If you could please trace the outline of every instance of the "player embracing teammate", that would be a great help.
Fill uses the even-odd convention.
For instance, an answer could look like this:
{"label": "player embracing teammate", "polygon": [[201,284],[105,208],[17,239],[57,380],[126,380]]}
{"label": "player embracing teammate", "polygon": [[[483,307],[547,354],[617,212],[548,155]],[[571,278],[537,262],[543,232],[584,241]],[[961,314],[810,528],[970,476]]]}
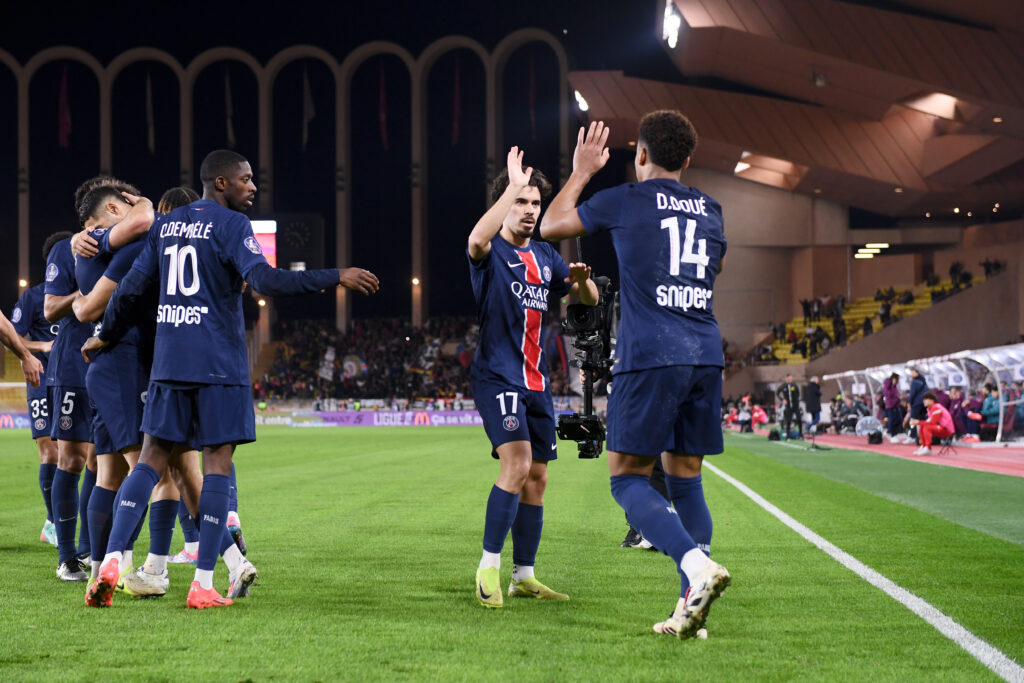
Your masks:
{"label": "player embracing teammate", "polygon": [[[637,181],[601,191],[577,208],[576,203],[587,182],[608,162],[608,129],[600,122],[591,123],[587,132],[580,128],[571,177],[553,201],[541,225],[541,237],[558,240],[607,231],[612,239],[619,266],[621,319],[608,410],[608,452],[612,495],[625,511],[630,524],[649,541],[672,558],[681,578],[681,595],[669,619],[653,625],[656,632],[690,638],[703,628],[710,605],[730,583],[729,572],[708,557],[712,531],[711,517],[704,498],[700,475],[703,456],[723,452],[720,416],[723,358],[720,332],[712,311],[712,290],[726,251],[721,208],[714,199],[680,182],[680,174],[688,165],[698,139],[687,117],[675,111],[658,111],[645,115],[640,123],[634,163]],[[648,483],[656,457],[661,457],[673,509]]]}
{"label": "player embracing teammate", "polygon": [[542,599],[569,600],[569,596],[551,590],[534,577],[534,565],[543,527],[543,499],[547,481],[547,464],[558,456],[553,405],[540,338],[542,319],[550,304],[568,293],[576,294],[584,304],[596,305],[598,293],[587,266],[581,263],[566,264],[556,250],[546,243],[531,240],[541,212],[541,199],[551,192],[550,182],[537,170],[522,167],[523,153],[513,146],[508,155],[506,169],[493,181],[492,206],[479,220],[468,238],[467,254],[480,323],[479,341],[471,372],[473,398],[500,463],[500,472],[487,501],[482,557],[476,576],[475,598],[487,607],[501,607],[500,556],[506,538],[511,530],[513,542],[513,573],[508,595]]}
{"label": "player embracing teammate", "polygon": [[[250,165],[243,156],[228,150],[218,150],[205,157],[200,170],[204,193],[201,200],[170,212],[148,230],[145,246],[127,275],[120,281],[106,309],[102,331],[82,348],[86,352],[97,350],[122,335],[150,283],[158,283],[154,356],[142,426],[144,437],[140,460],[123,484],[104,558],[97,580],[90,585],[85,601],[92,606],[108,606],[120,572],[123,550],[177,444],[202,445],[204,477],[198,512],[201,525],[196,573],[186,603],[189,608],[207,608],[233,604],[212,588],[213,571],[217,556],[234,543],[225,526],[229,502],[229,479],[235,445],[255,441],[255,424],[250,387],[241,296],[243,280],[267,295],[296,295],[341,285],[369,295],[378,289],[377,277],[359,268],[291,272],[270,267],[255,238],[249,221],[242,213],[252,206],[256,190]],[[250,563],[241,563],[230,570],[229,594],[242,595],[257,574]]]}

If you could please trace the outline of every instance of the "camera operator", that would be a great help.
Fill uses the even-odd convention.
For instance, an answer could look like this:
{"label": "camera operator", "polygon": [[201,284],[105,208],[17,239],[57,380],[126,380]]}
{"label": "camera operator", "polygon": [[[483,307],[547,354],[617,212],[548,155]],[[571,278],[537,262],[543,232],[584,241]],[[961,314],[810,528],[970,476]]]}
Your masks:
{"label": "camera operator", "polygon": [[468,238],[467,253],[480,324],[479,340],[471,370],[473,396],[488,436],[500,462],[500,472],[487,501],[482,556],[476,576],[476,597],[486,608],[503,606],[499,559],[506,538],[511,530],[514,565],[508,595],[544,599],[568,600],[570,596],[551,590],[534,577],[534,565],[543,525],[543,498],[547,481],[547,463],[557,457],[554,411],[540,335],[542,318],[550,303],[569,293],[577,295],[583,304],[594,306],[598,300],[598,289],[590,277],[590,268],[581,262],[568,265],[549,244],[531,241],[541,210],[541,198],[550,194],[551,185],[541,172],[522,167],[523,153],[513,146],[507,156],[507,166],[493,182],[491,208],[480,218]]}
{"label": "camera operator", "polygon": [[[591,123],[588,131],[580,130],[570,178],[550,206],[540,228],[543,238],[558,240],[609,231],[619,264],[621,324],[617,341],[613,388],[608,405],[608,453],[612,493],[634,527],[673,560],[681,578],[681,595],[670,618],[653,626],[656,632],[690,638],[703,628],[709,607],[731,581],[726,569],[709,558],[712,525],[700,478],[702,457],[724,450],[720,419],[723,358],[721,336],[712,311],[712,289],[726,250],[720,205],[712,198],[680,183],[680,175],[687,166],[698,139],[689,119],[677,111],[658,111],[645,115],[640,123],[634,162],[637,181],[596,193],[577,209],[576,202],[588,182],[608,161],[608,130],[601,121]],[[648,483],[655,458],[661,457],[674,510]]]}
{"label": "camera operator", "polygon": [[781,405],[783,434],[782,438],[787,440],[791,435],[792,425],[795,421],[799,437],[802,438],[802,427],[800,407],[800,391],[798,385],[794,383],[792,374],[786,374],[786,382],[777,391],[777,395]]}

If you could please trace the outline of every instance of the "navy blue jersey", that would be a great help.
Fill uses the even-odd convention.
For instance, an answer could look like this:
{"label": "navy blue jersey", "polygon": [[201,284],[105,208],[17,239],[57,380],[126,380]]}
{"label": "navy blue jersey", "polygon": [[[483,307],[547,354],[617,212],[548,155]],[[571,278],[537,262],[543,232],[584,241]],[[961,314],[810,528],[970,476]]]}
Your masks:
{"label": "navy blue jersey", "polygon": [[[89,294],[101,277],[106,277],[117,284],[126,275],[145,246],[145,241],[137,240],[115,250],[110,248],[106,238],[110,234],[110,229],[97,229],[90,234],[100,243],[100,252],[91,258],[76,257],[76,276],[80,291],[84,294]],[[155,313],[147,310],[137,312],[140,320],[128,330],[119,342],[143,345],[148,348],[145,354],[147,364],[149,356],[148,347],[152,344],[153,330],[153,317]],[[97,327],[102,326],[102,318],[96,322]]]}
{"label": "navy blue jersey", "polygon": [[248,218],[211,200],[200,200],[171,212],[153,225],[146,239],[145,247],[133,267],[146,277],[159,279],[159,298],[152,380],[231,385],[249,385],[249,375],[241,295],[243,280],[253,267],[267,263],[255,238]]}
{"label": "navy blue jersey", "polygon": [[[59,321],[58,333],[50,355],[50,364],[48,368],[47,381],[49,385],[77,387],[85,387],[86,364],[81,355],[81,347],[94,331],[94,324],[79,322],[72,312]],[[75,276],[75,260],[69,238],[59,242],[52,248],[48,257],[45,278],[45,294],[64,296],[78,292],[78,285]]]}
{"label": "navy blue jersey", "polygon": [[500,378],[514,386],[533,391],[542,391],[548,388],[546,359],[540,344],[540,333],[543,315],[548,309],[551,296],[556,300],[570,291],[571,283],[564,281],[570,275],[568,266],[555,249],[547,243],[533,241],[525,248],[515,247],[498,234],[492,239],[490,253],[478,262],[469,259],[471,280],[480,324],[479,339],[471,371],[474,377],[482,379]]}
{"label": "navy blue jersey", "polygon": [[[44,342],[53,340],[56,336],[58,325],[47,321],[44,316],[44,284],[41,283],[25,290],[12,311],[10,318],[16,332],[20,335],[32,341],[40,341]],[[49,354],[38,352],[33,354],[46,368]]]}
{"label": "navy blue jersey", "polygon": [[721,337],[712,309],[712,289],[726,250],[721,208],[716,201],[698,190],[669,179],[653,179],[643,182],[624,184],[598,193],[578,207],[579,216],[588,234],[609,231],[616,251],[621,281],[620,296],[621,317],[617,342],[615,373],[676,365],[708,365],[724,367]]}

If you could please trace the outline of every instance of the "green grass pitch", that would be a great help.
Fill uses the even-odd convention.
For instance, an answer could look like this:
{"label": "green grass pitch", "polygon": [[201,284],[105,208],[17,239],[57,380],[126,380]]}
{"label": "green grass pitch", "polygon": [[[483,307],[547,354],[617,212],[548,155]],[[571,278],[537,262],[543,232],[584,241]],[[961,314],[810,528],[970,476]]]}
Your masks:
{"label": "green grass pitch", "polygon": [[[169,596],[144,602],[117,595],[111,610],[86,609],[83,584],[63,584],[55,578],[56,552],[37,538],[45,515],[37,483],[38,460],[27,431],[0,431],[0,680],[521,680],[526,681],[597,680],[998,680],[989,670],[914,614],[815,548],[712,472],[704,475],[706,493],[715,521],[713,556],[733,574],[733,585],[712,610],[708,640],[679,641],[650,631],[674,606],[679,584],[670,560],[657,553],[618,547],[627,526],[609,493],[606,462],[577,460],[573,445],[563,443],[550,470],[538,578],[573,597],[567,604],[511,599],[502,610],[484,610],[473,598],[473,576],[480,552],[484,504],[498,469],[481,428],[314,429],[261,428],[258,441],[236,452],[242,523],[261,584],[232,608],[194,612],[183,607],[192,567],[172,566]],[[1017,662],[1024,658],[1024,479],[939,467],[857,452],[807,452],[731,435],[714,464],[844,550],[930,603]],[[503,580],[511,574],[511,543],[504,555]],[[135,555],[144,557],[149,532],[144,530]],[[227,573],[220,565],[215,584],[223,592]],[[176,530],[172,553],[182,546]]]}

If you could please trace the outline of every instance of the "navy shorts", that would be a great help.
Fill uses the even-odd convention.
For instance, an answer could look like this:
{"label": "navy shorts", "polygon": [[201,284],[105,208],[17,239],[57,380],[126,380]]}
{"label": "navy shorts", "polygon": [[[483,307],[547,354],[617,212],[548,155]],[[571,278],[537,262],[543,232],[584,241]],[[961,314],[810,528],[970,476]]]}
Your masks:
{"label": "navy shorts", "polygon": [[142,442],[141,426],[143,410],[148,384],[148,371],[140,362],[137,347],[131,344],[119,344],[102,352],[90,363],[86,377],[86,384],[94,410],[93,434],[96,453],[113,453]]}
{"label": "navy shorts", "polygon": [[722,453],[721,408],[722,369],[717,367],[679,365],[614,374],[607,412],[608,450],[627,454],[655,456],[664,451],[692,455],[706,455]]}
{"label": "navy shorts", "polygon": [[37,439],[41,437],[51,437],[51,422],[48,404],[48,388],[43,381],[39,386],[34,387],[26,383],[27,402],[31,424],[32,439]]}
{"label": "navy shorts", "polygon": [[93,412],[86,387],[79,387],[54,385],[49,387],[48,401],[51,414],[51,439],[58,440],[92,442],[92,432]]}
{"label": "navy shorts", "polygon": [[494,448],[512,441],[531,441],[533,459],[547,461],[557,459],[557,445],[553,405],[550,390],[540,391],[530,391],[501,381],[472,379],[472,389],[476,408],[482,419],[485,430]]}
{"label": "navy shorts", "polygon": [[250,386],[235,385],[192,384],[151,381],[148,389],[141,430],[146,434],[175,443],[189,445],[193,448],[231,443],[247,443],[255,441],[255,419]]}

